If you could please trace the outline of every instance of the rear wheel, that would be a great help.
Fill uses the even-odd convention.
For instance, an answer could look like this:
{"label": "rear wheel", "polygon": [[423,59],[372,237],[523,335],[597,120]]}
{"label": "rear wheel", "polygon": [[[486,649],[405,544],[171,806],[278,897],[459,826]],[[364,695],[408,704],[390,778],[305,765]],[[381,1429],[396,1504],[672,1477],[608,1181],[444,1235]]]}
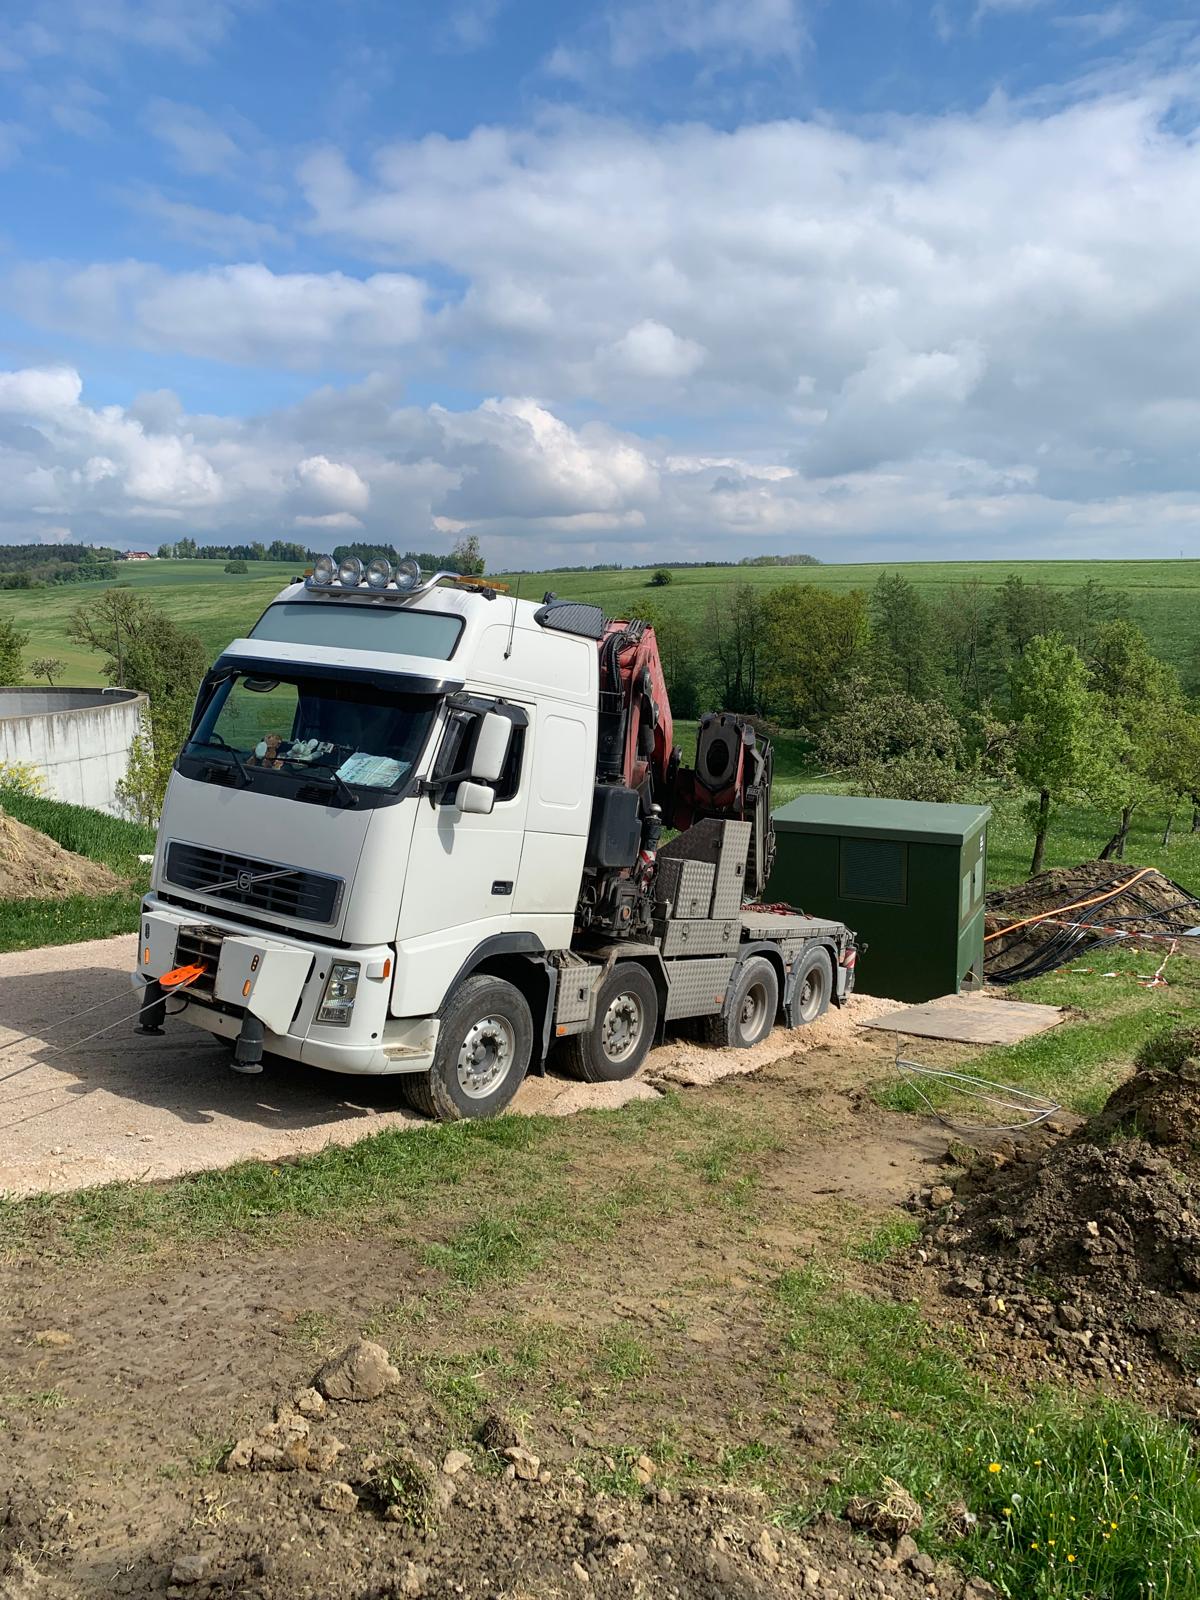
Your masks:
{"label": "rear wheel", "polygon": [[833,990],[833,967],[829,952],[823,948],[817,947],[806,952],[801,958],[796,970],[788,1012],[789,1025],[794,1028],[806,1025],[822,1016],[829,1008]]}
{"label": "rear wheel", "polygon": [[752,956],[733,974],[733,988],[722,1014],[705,1019],[704,1034],[706,1042],[723,1047],[748,1048],[764,1039],[773,1029],[778,1009],[779,989],[777,974],[771,962],[762,956]]}
{"label": "rear wheel", "polygon": [[496,1115],[510,1103],[526,1074],[532,1054],[533,1028],[530,1008],[518,988],[504,980],[483,974],[470,977],[461,985],[444,1008],[431,1072],[406,1077],[403,1090],[410,1104],[421,1113],[444,1121]]}
{"label": "rear wheel", "polygon": [[609,1082],[629,1079],[639,1070],[653,1041],[658,1022],[658,997],[654,981],[644,967],[632,961],[618,962],[601,985],[596,1002],[596,1022],[588,1032],[564,1039],[559,1059],[566,1072],[586,1082]]}

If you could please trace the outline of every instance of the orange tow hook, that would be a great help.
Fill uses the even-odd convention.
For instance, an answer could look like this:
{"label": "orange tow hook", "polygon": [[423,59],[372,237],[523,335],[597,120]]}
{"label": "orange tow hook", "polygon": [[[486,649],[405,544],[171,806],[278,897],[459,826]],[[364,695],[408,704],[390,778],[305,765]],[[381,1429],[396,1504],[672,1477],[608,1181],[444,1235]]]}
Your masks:
{"label": "orange tow hook", "polygon": [[205,964],[192,964],[178,967],[161,976],[158,981],[161,988],[167,990],[195,981],[207,970]]}

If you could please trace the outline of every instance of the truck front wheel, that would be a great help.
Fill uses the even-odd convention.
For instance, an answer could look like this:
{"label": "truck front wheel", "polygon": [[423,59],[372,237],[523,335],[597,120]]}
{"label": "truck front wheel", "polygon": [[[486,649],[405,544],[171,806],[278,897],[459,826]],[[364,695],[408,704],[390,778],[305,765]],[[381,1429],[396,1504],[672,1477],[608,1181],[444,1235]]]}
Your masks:
{"label": "truck front wheel", "polygon": [[530,1006],[517,988],[506,981],[483,973],[468,978],[455,992],[443,1010],[431,1072],[411,1075],[403,1082],[407,1099],[416,1110],[442,1121],[497,1115],[509,1104],[526,1075],[532,1053],[533,1029]]}
{"label": "truck front wheel", "polygon": [[642,1064],[654,1038],[658,1017],[658,998],[654,981],[645,968],[633,961],[618,962],[603,981],[596,998],[595,1025],[587,1032],[564,1040],[560,1060],[570,1074],[586,1082],[614,1082],[633,1077]]}

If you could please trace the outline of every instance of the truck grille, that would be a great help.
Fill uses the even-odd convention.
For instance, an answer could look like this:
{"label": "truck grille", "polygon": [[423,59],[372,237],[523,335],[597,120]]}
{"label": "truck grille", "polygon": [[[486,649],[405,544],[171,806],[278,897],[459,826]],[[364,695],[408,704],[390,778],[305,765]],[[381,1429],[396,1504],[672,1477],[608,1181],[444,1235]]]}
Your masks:
{"label": "truck grille", "polygon": [[246,857],[223,850],[171,840],[167,848],[165,877],[175,887],[279,917],[325,924],[334,922],[344,886],[343,879]]}

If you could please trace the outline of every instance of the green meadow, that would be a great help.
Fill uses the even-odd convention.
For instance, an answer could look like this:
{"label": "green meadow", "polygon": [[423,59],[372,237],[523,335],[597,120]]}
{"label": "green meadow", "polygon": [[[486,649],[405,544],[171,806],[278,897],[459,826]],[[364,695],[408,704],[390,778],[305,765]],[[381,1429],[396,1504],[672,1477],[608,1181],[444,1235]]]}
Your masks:
{"label": "green meadow", "polygon": [[[739,582],[768,587],[791,582],[810,583],[843,591],[871,588],[883,572],[898,571],[932,600],[971,580],[997,587],[1013,572],[1028,581],[1069,590],[1092,578],[1129,595],[1131,619],[1144,630],[1157,653],[1180,668],[1187,664],[1197,643],[1197,608],[1200,603],[1200,560],[1137,561],[947,562],[827,565],[815,567],[706,567],[673,569],[670,587],[652,588],[650,571],[552,572],[496,577],[526,598],[539,599],[548,588],[562,596],[600,603],[611,615],[636,614],[640,606],[666,607],[696,624],[702,621],[711,598]],[[212,657],[232,638],[245,634],[267,602],[297,573],[294,563],[252,562],[246,575],[225,574],[222,561],[156,561],[121,566],[116,581],[144,591],[177,621],[199,634]],[[64,682],[87,684],[100,682],[97,660],[70,640],[66,630],[71,611],[106,584],[79,584],[41,590],[0,592],[0,618],[10,618],[31,635],[26,660],[51,654],[66,663]]]}

